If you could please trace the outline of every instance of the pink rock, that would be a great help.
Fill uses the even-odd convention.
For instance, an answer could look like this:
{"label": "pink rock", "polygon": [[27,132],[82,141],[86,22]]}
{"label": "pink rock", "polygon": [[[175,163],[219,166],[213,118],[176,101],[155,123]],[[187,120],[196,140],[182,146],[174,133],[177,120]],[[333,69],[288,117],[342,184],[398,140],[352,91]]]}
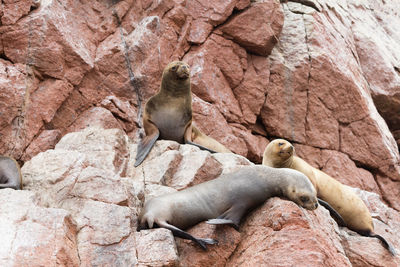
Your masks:
{"label": "pink rock", "polygon": [[[23,66],[24,65],[16,64],[15,65],[8,61],[0,59],[0,112],[3,116],[0,116],[0,131],[2,138],[0,138],[0,149],[2,154],[6,154],[10,151],[13,151],[12,155],[16,158],[19,158],[27,144],[23,135],[24,128],[23,123],[23,119],[26,105],[26,101],[25,97],[29,90],[27,90],[25,81],[27,80],[27,75]],[[32,81],[34,85],[38,81]]]}
{"label": "pink rock", "polygon": [[265,1],[254,3],[247,9],[235,16],[220,28],[223,33],[245,48],[250,52],[263,56],[268,56],[271,52],[272,49],[278,40],[283,24],[284,16],[280,4],[275,1]]}
{"label": "pink rock", "polygon": [[84,112],[76,119],[74,123],[67,128],[67,132],[75,132],[83,130],[89,127],[97,127],[107,129],[111,129],[115,128],[123,130],[123,125],[114,117],[110,111],[104,108],[100,107],[94,107]]}
{"label": "pink rock", "polygon": [[139,266],[176,266],[179,260],[174,239],[171,231],[161,228],[160,229],[144,230],[135,233],[137,255],[138,257],[138,262]]}
{"label": "pink rock", "polygon": [[[21,19],[15,24],[6,28],[2,36],[5,55],[14,62],[26,63],[28,58],[42,75],[44,74],[57,79],[65,79],[75,85],[79,84],[84,74],[93,67],[93,61],[95,50],[95,45],[90,40],[92,35],[89,29],[84,23],[81,18],[81,14],[72,11],[83,7],[80,3],[71,1],[63,3],[55,1],[49,1],[41,5],[40,8],[29,17],[25,17]],[[79,44],[74,40],[80,40]],[[42,46],[45,42],[46,46]]]}
{"label": "pink rock", "polygon": [[[245,55],[243,50],[232,42],[220,37],[216,35],[212,35],[199,49],[192,52],[185,56],[184,60],[191,66],[191,74],[192,92],[204,100],[210,102],[215,103],[220,111],[228,121],[235,121],[240,120],[242,114],[237,101],[232,91],[230,86],[237,86],[242,79],[243,75],[243,67],[241,64],[241,58]],[[206,58],[204,58],[203,54],[206,54]]]}
{"label": "pink rock", "polygon": [[[266,202],[263,206],[257,209],[248,216],[240,228],[242,235],[242,240],[232,256],[229,259],[227,265],[240,266],[282,265],[282,260],[284,260],[284,265],[309,266],[326,265],[339,266],[351,266],[351,265],[340,245],[340,240],[332,226],[336,223],[330,222],[330,217],[324,217],[329,213],[325,210],[321,210],[325,216],[320,213],[319,209],[315,212],[319,216],[312,215],[313,212],[302,209],[292,202],[281,200],[276,198],[272,198]],[[320,228],[316,225],[319,223],[324,223],[324,227]]]}
{"label": "pink rock", "polygon": [[247,155],[247,148],[244,142],[234,135],[234,134],[228,123],[227,123],[222,115],[216,107],[204,101],[197,97],[193,97],[192,103],[193,113],[193,120],[195,125],[205,134],[215,139],[224,145],[229,149],[238,154],[243,155]]}
{"label": "pink rock", "polygon": [[39,84],[39,87],[33,92],[31,92],[30,99],[28,103],[27,108],[26,139],[31,140],[37,134],[44,124],[49,124],[53,119],[58,108],[65,100],[71,92],[73,90],[73,86],[69,83],[61,80],[55,80],[49,79]]}
{"label": "pink rock", "polygon": [[13,24],[19,20],[22,16],[26,15],[31,11],[29,10],[34,9],[36,8],[40,5],[40,1],[34,0],[26,0],[14,1],[6,0],[2,3],[1,12],[1,24],[4,25],[9,25]]}
{"label": "pink rock", "polygon": [[218,245],[207,245],[207,251],[202,250],[199,246],[191,241],[176,238],[176,242],[180,260],[180,266],[225,266],[227,261],[234,251],[240,241],[241,237],[240,233],[230,226],[222,226],[210,225],[203,222],[189,229],[188,232],[195,237],[206,238],[212,238],[218,240]]}
{"label": "pink rock", "polygon": [[186,6],[188,14],[195,19],[203,19],[207,22],[209,22],[214,26],[215,26],[225,21],[231,14],[235,6],[240,0],[231,0],[225,1],[221,0],[213,1],[203,0],[198,1],[192,1],[188,2]]}
{"label": "pink rock", "polygon": [[[182,152],[182,159],[177,169],[173,176],[168,177],[165,181],[166,185],[179,190],[213,179],[217,177],[221,174],[222,170],[221,165],[218,161],[213,158],[209,152],[205,151],[198,151],[194,152],[190,152],[188,153]],[[186,146],[192,146],[190,145],[183,145]]]}
{"label": "pink rock", "polygon": [[25,191],[17,191],[10,189],[4,189],[0,191],[0,199],[3,204],[0,208],[0,222],[2,226],[0,229],[3,243],[0,249],[0,264],[3,266],[21,266],[25,265],[34,266],[80,266],[80,259],[78,255],[76,236],[78,230],[70,214],[66,211],[61,209],[47,208],[38,205],[38,200],[33,192]]}
{"label": "pink rock", "polygon": [[201,20],[196,20],[192,21],[191,26],[190,33],[188,37],[188,41],[195,44],[199,44],[204,43],[204,42],[207,38],[213,29],[213,26],[210,24]]}
{"label": "pink rock", "polygon": [[253,55],[249,55],[247,60],[248,64],[248,67],[244,75],[243,80],[238,86],[233,89],[235,96],[238,100],[240,106],[243,113],[243,116],[247,123],[251,124],[255,124],[257,117],[260,113],[260,111],[264,104],[269,81],[269,62],[267,58]]}
{"label": "pink rock", "polygon": [[49,149],[53,149],[61,137],[61,132],[58,130],[45,130],[38,135],[29,145],[26,150],[22,158],[23,161],[27,161],[37,154],[42,151],[45,151]]}

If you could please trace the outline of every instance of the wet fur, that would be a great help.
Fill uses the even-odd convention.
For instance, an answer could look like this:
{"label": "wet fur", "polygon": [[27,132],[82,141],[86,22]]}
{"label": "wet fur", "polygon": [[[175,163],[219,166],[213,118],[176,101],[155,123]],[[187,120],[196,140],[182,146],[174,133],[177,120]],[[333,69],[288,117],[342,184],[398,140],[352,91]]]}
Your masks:
{"label": "wet fur", "polygon": [[5,156],[0,156],[0,189],[5,188],[22,189],[22,178],[21,171],[19,165],[13,158]]}

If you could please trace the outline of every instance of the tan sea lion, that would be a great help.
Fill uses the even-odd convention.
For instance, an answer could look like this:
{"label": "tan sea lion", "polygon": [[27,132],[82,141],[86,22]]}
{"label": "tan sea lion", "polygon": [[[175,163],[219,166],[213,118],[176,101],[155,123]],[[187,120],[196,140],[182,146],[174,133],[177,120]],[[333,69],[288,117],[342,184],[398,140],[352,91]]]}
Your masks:
{"label": "tan sea lion", "polygon": [[22,177],[20,168],[18,163],[13,158],[6,156],[0,156],[0,189],[5,188],[22,189]]}
{"label": "tan sea lion", "polygon": [[228,224],[238,229],[241,218],[251,209],[261,204],[270,197],[277,196],[283,196],[303,207],[310,210],[315,210],[318,206],[315,189],[304,174],[290,169],[277,169],[258,165],[256,166],[245,166],[233,173],[226,174],[214,179],[177,192],[154,198],[146,201],[143,209],[139,216],[139,226],[137,230],[151,228],[155,225],[171,230],[175,236],[192,240],[206,250],[206,244],[216,244],[217,240],[197,238],[182,230],[206,220],[210,224]]}
{"label": "tan sea lion", "polygon": [[143,118],[143,124],[146,136],[141,138],[138,148],[136,158],[135,167],[140,165],[151,149],[158,138],[162,139],[171,140],[181,143],[192,144],[209,151],[230,153],[231,151],[214,139],[205,135],[192,124],[192,99],[190,85],[190,71],[189,67],[186,63],[179,61],[174,61],[167,65],[163,72],[161,85],[158,93],[150,98],[146,103]]}
{"label": "tan sea lion", "polygon": [[303,160],[295,155],[295,149],[291,143],[283,139],[276,139],[269,143],[264,152],[262,165],[278,168],[291,168],[299,171],[305,174],[310,180],[317,191],[318,197],[330,204],[343,220],[342,226],[346,226],[350,229],[355,231],[362,235],[366,236],[375,237],[381,240],[386,248],[394,255],[396,254],[394,248],[381,236],[374,233],[374,228],[371,215],[367,207],[360,197],[357,196],[351,187],[344,185],[325,173],[313,167]]}

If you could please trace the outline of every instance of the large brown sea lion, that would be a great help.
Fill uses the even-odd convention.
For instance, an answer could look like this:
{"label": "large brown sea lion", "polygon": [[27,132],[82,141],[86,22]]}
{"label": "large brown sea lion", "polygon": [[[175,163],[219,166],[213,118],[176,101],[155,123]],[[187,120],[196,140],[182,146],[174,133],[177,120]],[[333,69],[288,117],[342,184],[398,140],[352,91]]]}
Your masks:
{"label": "large brown sea lion", "polygon": [[176,141],[180,143],[192,144],[212,152],[225,152],[227,153],[232,152],[214,139],[205,135],[192,124],[192,99],[190,85],[190,71],[189,67],[186,63],[179,61],[174,61],[167,65],[163,72],[161,86],[159,92],[148,100],[145,106],[143,118],[143,124],[146,136],[142,138],[138,146],[136,158],[135,167],[141,164],[151,149],[158,138],[163,139]]}
{"label": "large brown sea lion", "polygon": [[139,217],[139,229],[153,228],[155,224],[159,227],[168,228],[176,236],[194,241],[206,250],[206,244],[216,244],[217,240],[197,238],[182,230],[206,220],[210,224],[228,224],[238,229],[241,218],[251,209],[261,204],[270,197],[277,196],[283,196],[303,207],[312,211],[318,207],[315,189],[306,176],[299,172],[289,169],[276,169],[260,165],[256,166],[246,166],[233,173],[226,174],[214,179],[177,192],[154,198],[147,201]]}
{"label": "large brown sea lion", "polygon": [[289,142],[283,139],[276,139],[269,143],[264,152],[262,165],[278,168],[291,168],[299,171],[305,174],[310,180],[317,191],[318,197],[327,202],[339,215],[343,220],[342,226],[346,226],[350,229],[355,231],[362,235],[366,236],[375,237],[381,240],[385,247],[394,255],[396,254],[394,248],[381,236],[374,233],[374,228],[372,218],[370,212],[361,198],[357,196],[351,187],[344,185],[325,173],[313,167],[303,160],[295,155],[295,151],[293,145]]}
{"label": "large brown sea lion", "polygon": [[5,188],[22,189],[22,177],[20,168],[18,163],[13,158],[6,156],[0,156],[0,188]]}

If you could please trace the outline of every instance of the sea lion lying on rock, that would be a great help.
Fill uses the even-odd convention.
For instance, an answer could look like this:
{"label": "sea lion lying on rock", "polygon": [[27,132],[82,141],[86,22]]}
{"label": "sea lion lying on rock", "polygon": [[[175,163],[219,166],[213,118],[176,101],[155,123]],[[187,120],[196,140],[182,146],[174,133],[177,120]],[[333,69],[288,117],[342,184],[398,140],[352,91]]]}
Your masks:
{"label": "sea lion lying on rock", "polygon": [[138,230],[149,228],[156,226],[171,230],[175,236],[194,241],[206,250],[206,244],[216,244],[217,240],[197,238],[182,230],[206,220],[210,224],[228,224],[238,229],[241,218],[250,210],[261,204],[271,197],[276,196],[283,196],[303,207],[310,210],[315,210],[318,206],[316,192],[313,186],[306,176],[299,172],[289,169],[278,169],[260,165],[256,166],[245,166],[235,172],[223,175],[217,178],[177,192],[153,198],[145,202],[144,208],[139,216],[139,225]]}
{"label": "sea lion lying on rock", "polygon": [[19,165],[16,161],[16,160],[10,157],[6,156],[0,156],[0,188],[5,188],[22,189],[22,178],[21,171]]}
{"label": "sea lion lying on rock", "polygon": [[344,185],[325,173],[313,167],[303,160],[295,155],[294,147],[291,143],[283,139],[276,139],[269,143],[264,152],[262,165],[278,168],[291,168],[299,171],[305,174],[310,180],[317,191],[318,197],[327,202],[339,215],[332,217],[339,217],[339,225],[346,226],[350,229],[364,236],[375,237],[381,240],[384,246],[390,251],[392,255],[396,254],[394,248],[380,235],[374,233],[374,228],[371,215],[365,204],[359,196],[358,197],[351,187]]}
{"label": "sea lion lying on rock", "polygon": [[192,99],[190,85],[190,71],[189,67],[186,63],[179,61],[174,61],[167,65],[163,72],[161,86],[159,92],[148,100],[145,106],[143,120],[143,124],[146,136],[141,138],[137,151],[135,167],[139,166],[145,158],[158,138],[168,140],[172,140],[181,143],[196,145],[202,149],[212,152],[221,152],[230,153],[231,151],[214,139],[205,135],[192,124]]}

